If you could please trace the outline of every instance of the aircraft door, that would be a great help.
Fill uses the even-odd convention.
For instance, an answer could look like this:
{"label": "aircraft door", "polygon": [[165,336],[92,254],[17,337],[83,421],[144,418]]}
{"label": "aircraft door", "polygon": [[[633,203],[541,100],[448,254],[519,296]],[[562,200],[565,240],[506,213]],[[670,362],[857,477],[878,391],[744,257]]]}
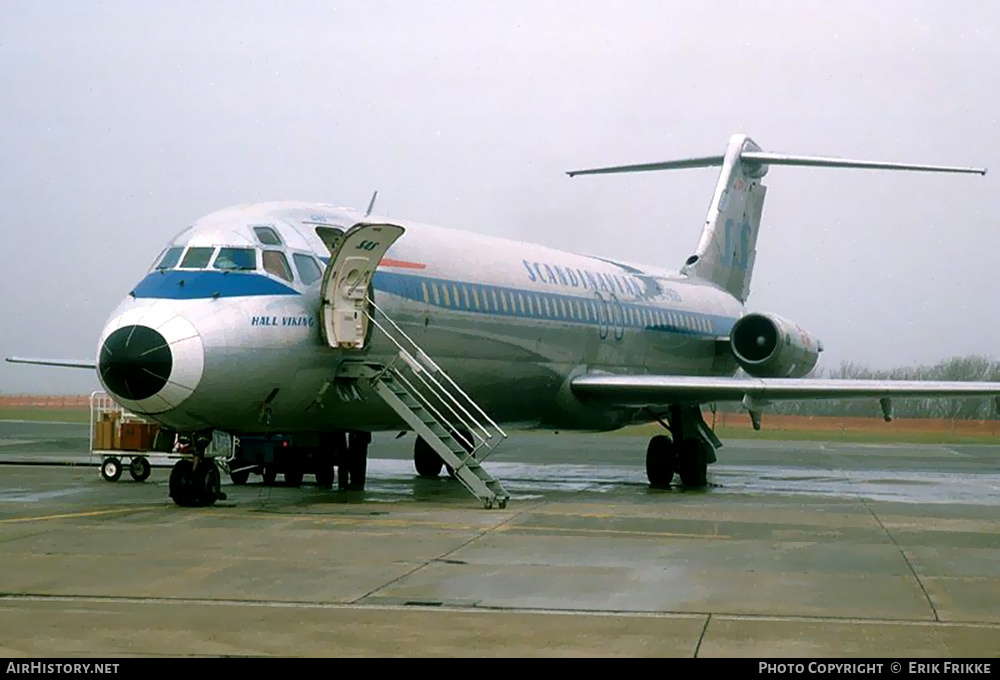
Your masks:
{"label": "aircraft door", "polygon": [[321,287],[322,297],[320,315],[322,333],[325,341],[331,347],[347,349],[364,349],[367,343],[370,324],[367,299],[376,268],[390,246],[405,232],[399,225],[358,223],[349,229],[339,239],[332,233],[318,233],[331,251],[331,259],[325,271]]}

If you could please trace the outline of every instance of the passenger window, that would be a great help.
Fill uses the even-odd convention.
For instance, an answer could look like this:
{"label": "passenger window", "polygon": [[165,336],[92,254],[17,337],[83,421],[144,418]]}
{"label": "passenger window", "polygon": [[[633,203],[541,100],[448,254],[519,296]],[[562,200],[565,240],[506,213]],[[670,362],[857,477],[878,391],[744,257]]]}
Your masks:
{"label": "passenger window", "polygon": [[507,296],[505,292],[501,291],[500,295],[503,311],[506,314],[508,311],[508,301]]}
{"label": "passenger window", "polygon": [[545,310],[545,317],[552,317],[552,310],[551,312],[549,297],[545,295],[543,298]]}
{"label": "passenger window", "polygon": [[559,300],[563,318],[568,318],[565,299],[564,298],[560,298]]}
{"label": "passenger window", "polygon": [[517,298],[518,296],[518,301],[520,308],[521,313],[523,316],[526,312],[525,302],[523,294],[518,293]]}
{"label": "passenger window", "polygon": [[443,297],[443,307],[451,307],[450,294],[447,283],[441,285]]}
{"label": "passenger window", "polygon": [[429,303],[429,296],[427,284],[425,281],[421,281],[421,285],[424,303],[427,304]]}
{"label": "passenger window", "polygon": [[221,248],[212,266],[216,269],[231,271],[248,271],[256,269],[256,253],[254,249],[250,248]]}
{"label": "passenger window", "polygon": [[216,248],[204,247],[193,247],[188,249],[180,265],[181,268],[199,269],[203,269],[207,267]]}
{"label": "passenger window", "polygon": [[298,272],[301,282],[305,285],[309,285],[322,277],[322,272],[315,260],[311,256],[297,253],[293,253],[293,261]]}
{"label": "passenger window", "polygon": [[167,249],[154,269],[161,270],[171,269],[176,266],[184,249],[183,247],[175,247]]}
{"label": "passenger window", "polygon": [[271,274],[290,282],[294,279],[285,254],[279,251],[267,250],[263,254],[263,267],[265,271]]}
{"label": "passenger window", "polygon": [[441,306],[441,298],[439,294],[439,288],[437,282],[433,282],[431,285],[431,291],[433,295],[433,301],[436,306]]}
{"label": "passenger window", "polygon": [[491,289],[493,308],[494,311],[499,311],[499,305],[497,297],[497,293],[496,289]]}
{"label": "passenger window", "polygon": [[282,241],[276,231],[271,226],[254,226],[253,230],[259,242],[265,245],[273,245],[278,246],[282,245]]}
{"label": "passenger window", "polygon": [[471,309],[468,287],[467,285],[463,284],[462,288],[463,298],[465,305],[466,309]]}

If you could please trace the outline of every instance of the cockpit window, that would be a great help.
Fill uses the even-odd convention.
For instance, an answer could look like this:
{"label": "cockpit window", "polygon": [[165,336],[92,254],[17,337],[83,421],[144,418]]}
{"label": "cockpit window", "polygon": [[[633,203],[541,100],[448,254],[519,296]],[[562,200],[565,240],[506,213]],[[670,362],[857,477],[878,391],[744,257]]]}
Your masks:
{"label": "cockpit window", "polygon": [[260,243],[266,245],[282,245],[282,241],[277,233],[272,227],[266,226],[256,226],[252,228]]}
{"label": "cockpit window", "polygon": [[181,268],[202,269],[207,267],[216,248],[208,247],[190,247],[187,251],[180,265]]}
{"label": "cockpit window", "polygon": [[322,274],[318,264],[312,257],[298,253],[293,253],[293,260],[299,275],[299,277],[303,284],[307,286],[321,278]]}
{"label": "cockpit window", "polygon": [[158,270],[163,270],[170,269],[176,266],[184,249],[183,247],[173,247],[166,250],[163,256],[155,267]]}
{"label": "cockpit window", "polygon": [[267,250],[263,252],[263,266],[266,271],[287,281],[291,282],[293,278],[286,256],[280,251]]}
{"label": "cockpit window", "polygon": [[251,248],[232,248],[222,247],[212,266],[216,269],[231,271],[250,271],[256,269],[256,251]]}

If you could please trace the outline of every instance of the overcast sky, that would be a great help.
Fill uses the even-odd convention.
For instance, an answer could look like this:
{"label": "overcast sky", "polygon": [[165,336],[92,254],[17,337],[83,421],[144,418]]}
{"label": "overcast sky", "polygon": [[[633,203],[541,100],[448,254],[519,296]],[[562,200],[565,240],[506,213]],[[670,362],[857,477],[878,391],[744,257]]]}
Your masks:
{"label": "overcast sky", "polygon": [[[5,244],[0,302],[0,355],[91,359],[107,316],[141,277],[169,238],[203,214],[239,203],[289,199],[363,207],[377,188],[379,214],[676,269],[696,246],[717,175],[714,169],[568,179],[565,170],[721,153],[731,133],[747,132],[767,151],[990,167],[985,177],[825,169],[771,168],[749,309],[791,317],[824,341],[821,366],[835,370],[843,359],[881,367],[933,363],[956,354],[1000,357],[1000,316],[996,309],[1000,236],[996,206],[1000,190],[1000,4],[989,2],[637,2],[364,1],[352,2],[108,2],[0,0],[0,223]],[[0,364],[0,393],[79,393],[99,386],[88,371]]]}

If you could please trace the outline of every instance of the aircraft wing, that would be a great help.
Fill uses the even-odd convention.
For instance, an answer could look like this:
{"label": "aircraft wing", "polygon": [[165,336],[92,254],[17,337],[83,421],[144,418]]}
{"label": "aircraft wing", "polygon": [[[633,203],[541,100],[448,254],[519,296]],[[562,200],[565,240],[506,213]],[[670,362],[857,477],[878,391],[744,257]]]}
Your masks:
{"label": "aircraft wing", "polygon": [[994,397],[1000,406],[1000,382],[797,379],[708,377],[653,375],[602,375],[581,375],[571,381],[571,389],[579,398],[628,407],[647,407],[688,404],[693,405],[717,401],[738,401],[748,398],[760,402],[788,400],[861,398]]}
{"label": "aircraft wing", "polygon": [[5,360],[10,363],[29,364],[51,366],[77,368],[96,369],[96,363],[92,360],[64,360],[33,358],[9,357]]}

